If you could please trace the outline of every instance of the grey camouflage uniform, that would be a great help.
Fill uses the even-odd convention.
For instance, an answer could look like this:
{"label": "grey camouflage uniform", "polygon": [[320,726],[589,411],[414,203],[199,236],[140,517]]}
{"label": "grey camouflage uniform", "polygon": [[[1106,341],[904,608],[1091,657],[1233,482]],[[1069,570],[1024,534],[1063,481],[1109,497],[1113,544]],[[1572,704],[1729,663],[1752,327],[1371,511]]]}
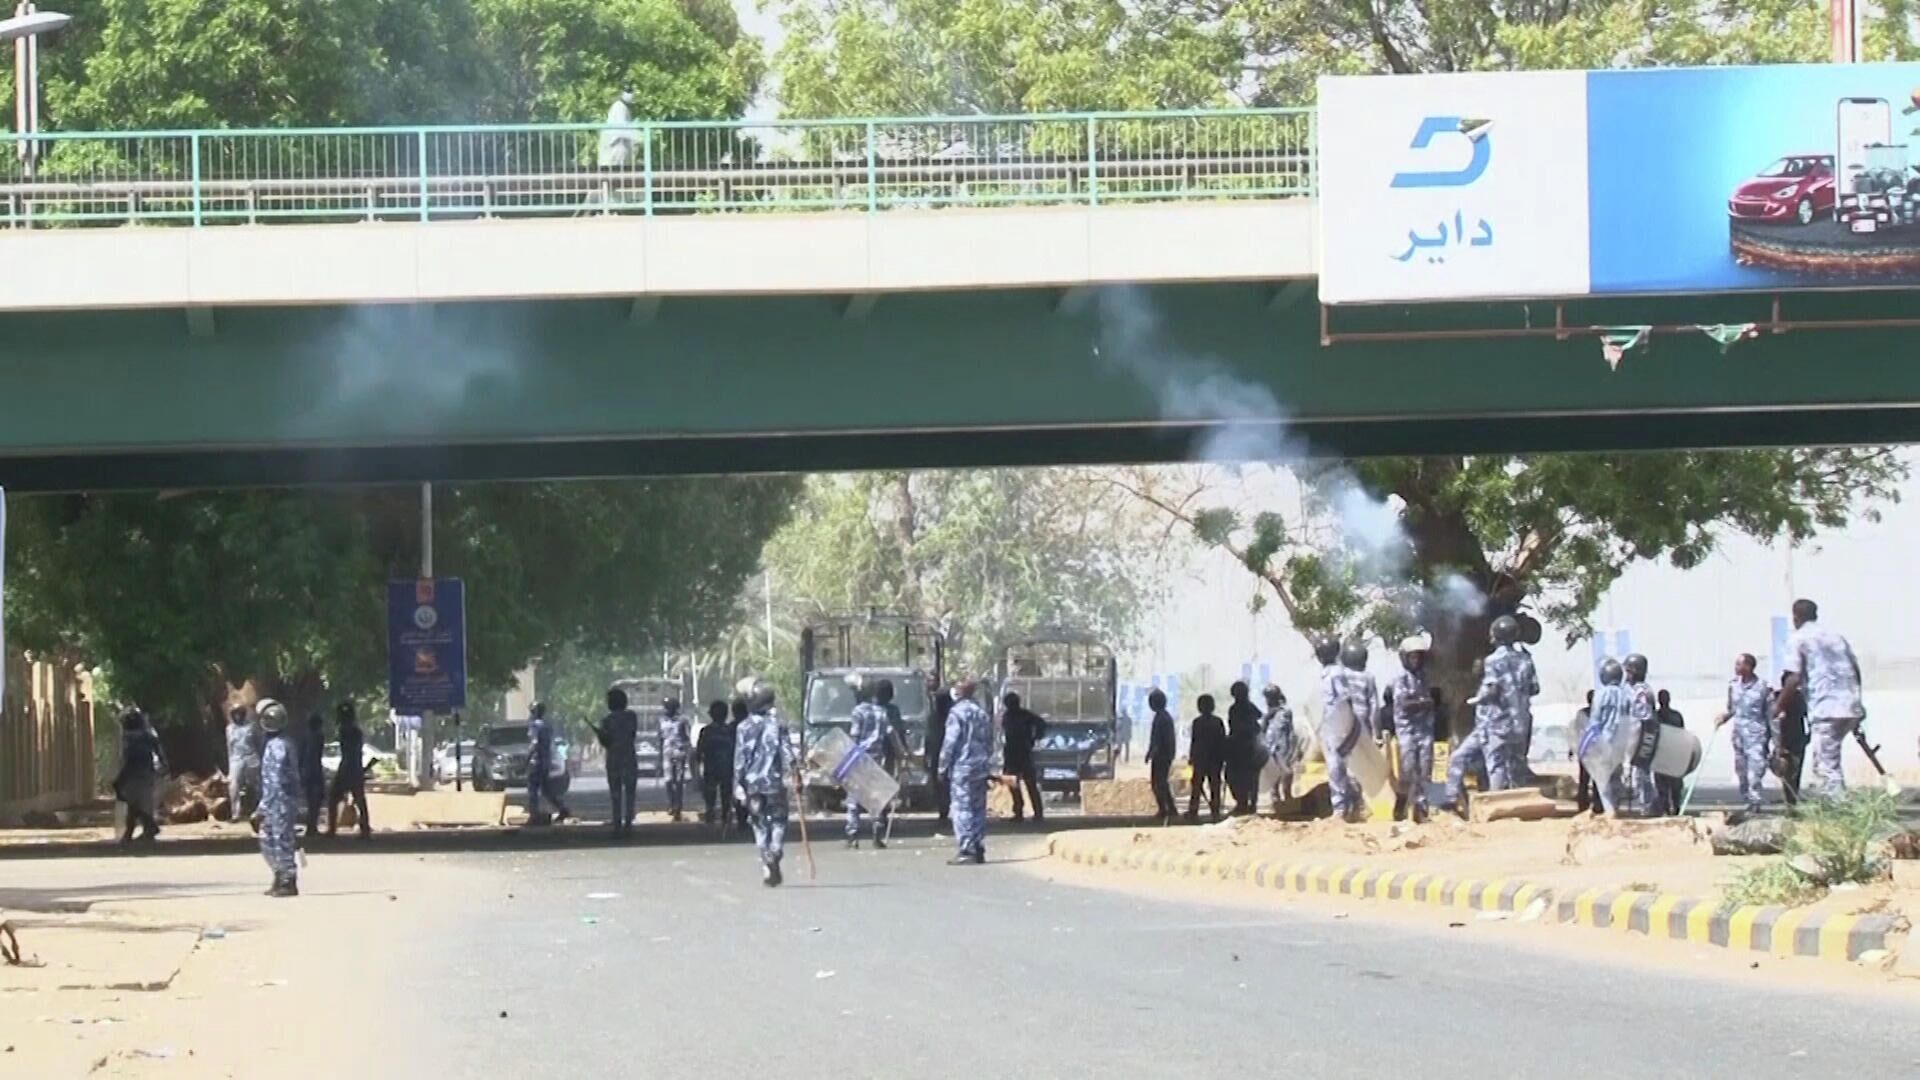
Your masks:
{"label": "grey camouflage uniform", "polygon": [[295,827],[303,791],[293,744],[287,736],[280,734],[268,739],[262,758],[262,789],[259,810],[261,821],[259,844],[264,859],[277,876],[293,876],[297,871]]}
{"label": "grey camouflage uniform", "polygon": [[[876,702],[866,701],[855,706],[851,716],[850,735],[857,749],[863,752],[877,764],[885,765],[890,718],[885,707]],[[860,830],[863,808],[850,795],[846,801],[846,817],[845,834],[848,839],[857,839]],[[881,835],[891,811],[886,808],[879,808],[873,823],[875,837]]]}
{"label": "grey camouflage uniform", "polygon": [[751,823],[758,850],[764,863],[777,864],[783,855],[785,834],[789,813],[788,786],[790,755],[786,731],[776,712],[770,709],[765,712],[751,714],[737,727],[734,766],[736,790],[749,806]]}
{"label": "grey camouflage uniform", "polygon": [[659,730],[669,812],[676,818],[682,813],[692,745],[689,718],[683,714],[662,717],[659,723]]}
{"label": "grey camouflage uniform", "polygon": [[1424,672],[1402,670],[1392,682],[1394,730],[1399,749],[1400,795],[1405,798],[1408,809],[1424,812],[1428,809],[1428,784],[1433,768],[1435,725],[1433,701]]}
{"label": "grey camouflage uniform", "polygon": [[951,816],[958,855],[983,857],[986,826],[986,791],[991,771],[994,738],[991,718],[981,706],[970,699],[956,700],[948,716],[945,737],[941,750],[939,769],[951,786]]}
{"label": "grey camouflage uniform", "polygon": [[1808,710],[1813,768],[1813,790],[1832,798],[1845,790],[1842,762],[1842,745],[1866,714],[1862,702],[1862,681],[1857,659],[1846,638],[1821,626],[1818,621],[1809,621],[1793,632],[1786,647],[1786,670],[1799,675]]}
{"label": "grey camouflage uniform", "polygon": [[1263,718],[1262,744],[1267,753],[1269,761],[1274,765],[1282,781],[1290,778],[1294,772],[1297,753],[1293,714],[1289,705],[1283,702],[1268,711]]}
{"label": "grey camouflage uniform", "polygon": [[[1345,753],[1335,746],[1329,734],[1332,717],[1341,702],[1348,700],[1350,671],[1336,663],[1323,666],[1319,679],[1321,714],[1320,729],[1322,748],[1328,770],[1330,794],[1335,818],[1343,817],[1361,804],[1363,793],[1348,771]],[[1370,731],[1364,725],[1357,738],[1370,737]],[[1352,705],[1357,720],[1362,716],[1361,708],[1357,703]]]}
{"label": "grey camouflage uniform", "polygon": [[[1655,778],[1651,765],[1643,766],[1635,765],[1630,758],[1623,768],[1626,788],[1622,804],[1643,816],[1659,816],[1664,807],[1659,795]],[[1658,724],[1656,693],[1647,683],[1627,683],[1626,688],[1629,697],[1627,721],[1637,733],[1644,733]]]}
{"label": "grey camouflage uniform", "polygon": [[1512,773],[1524,774],[1533,730],[1532,701],[1540,692],[1536,665],[1529,651],[1523,645],[1515,644],[1509,647],[1515,657],[1513,668],[1514,685],[1510,691],[1511,724],[1508,763]]}
{"label": "grey camouflage uniform", "polygon": [[[1590,714],[1590,739],[1612,741],[1621,725],[1631,724],[1632,698],[1626,687],[1618,684],[1603,684],[1596,687]],[[1625,790],[1623,778],[1627,766],[1623,765],[1606,776],[1596,776],[1592,778],[1602,801],[1603,809],[1609,814],[1617,813],[1625,801]]]}
{"label": "grey camouflage uniform", "polygon": [[1762,807],[1769,746],[1771,690],[1766,681],[1756,677],[1746,683],[1736,677],[1728,683],[1726,710],[1733,728],[1732,740],[1737,778],[1742,799],[1750,811],[1759,811]]}

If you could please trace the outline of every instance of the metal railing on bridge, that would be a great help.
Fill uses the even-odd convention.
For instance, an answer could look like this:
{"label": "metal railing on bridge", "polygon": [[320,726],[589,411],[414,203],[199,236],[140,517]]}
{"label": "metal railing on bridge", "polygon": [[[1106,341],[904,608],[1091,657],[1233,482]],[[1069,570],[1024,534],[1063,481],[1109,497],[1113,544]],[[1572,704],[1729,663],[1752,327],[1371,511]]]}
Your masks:
{"label": "metal railing on bridge", "polygon": [[1307,196],[1315,186],[1313,110],[1296,108],[1144,113],[1097,113],[945,118],[634,123],[619,129],[596,123],[374,128],[63,133],[13,137],[39,149],[32,171],[17,153],[0,162],[0,227],[246,224],[398,219],[424,221],[494,217],[854,210],[1031,204],[1078,204]]}

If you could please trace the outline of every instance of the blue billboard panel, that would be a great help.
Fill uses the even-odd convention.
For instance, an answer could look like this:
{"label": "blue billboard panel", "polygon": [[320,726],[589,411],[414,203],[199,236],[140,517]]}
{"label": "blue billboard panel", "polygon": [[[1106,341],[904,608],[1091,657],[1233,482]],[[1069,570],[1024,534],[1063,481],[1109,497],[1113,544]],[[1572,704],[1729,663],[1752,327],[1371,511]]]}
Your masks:
{"label": "blue billboard panel", "polygon": [[463,582],[458,579],[389,582],[389,697],[392,708],[401,714],[417,715],[429,712],[447,712],[466,707],[464,608]]}
{"label": "blue billboard panel", "polygon": [[1910,286],[1920,284],[1920,64],[1790,65],[1590,73],[1588,89],[1590,291],[1597,293],[1750,291],[1840,287]]}

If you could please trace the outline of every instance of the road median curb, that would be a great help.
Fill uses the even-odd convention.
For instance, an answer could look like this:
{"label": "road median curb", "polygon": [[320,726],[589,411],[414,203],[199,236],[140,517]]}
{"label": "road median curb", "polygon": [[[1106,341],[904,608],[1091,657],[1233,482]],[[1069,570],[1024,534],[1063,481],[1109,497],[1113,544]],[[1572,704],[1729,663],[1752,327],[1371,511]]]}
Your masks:
{"label": "road median curb", "polygon": [[1080,865],[1187,879],[1239,882],[1274,891],[1341,896],[1480,912],[1522,913],[1542,899],[1547,902],[1541,922],[1609,930],[1782,957],[1796,956],[1851,963],[1874,950],[1890,950],[1899,925],[1891,916],[1817,911],[1809,908],[1721,906],[1711,900],[1632,890],[1590,889],[1557,897],[1550,887],[1513,878],[1465,879],[1436,874],[1369,868],[1361,864],[1324,861],[1285,863],[1239,855],[1197,854],[1137,848],[1057,833],[1049,838],[1049,856]]}

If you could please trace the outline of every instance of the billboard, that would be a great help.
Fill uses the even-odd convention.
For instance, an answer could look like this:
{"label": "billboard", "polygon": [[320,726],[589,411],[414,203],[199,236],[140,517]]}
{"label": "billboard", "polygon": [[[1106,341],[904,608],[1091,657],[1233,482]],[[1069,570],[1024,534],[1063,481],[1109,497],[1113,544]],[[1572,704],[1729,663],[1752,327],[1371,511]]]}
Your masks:
{"label": "billboard", "polygon": [[430,712],[449,712],[466,706],[464,592],[461,579],[420,579],[389,582],[388,603],[389,701],[394,711],[414,715]]}
{"label": "billboard", "polygon": [[1320,84],[1321,297],[1328,303],[1345,303],[1920,286],[1920,63],[1326,78]]}

